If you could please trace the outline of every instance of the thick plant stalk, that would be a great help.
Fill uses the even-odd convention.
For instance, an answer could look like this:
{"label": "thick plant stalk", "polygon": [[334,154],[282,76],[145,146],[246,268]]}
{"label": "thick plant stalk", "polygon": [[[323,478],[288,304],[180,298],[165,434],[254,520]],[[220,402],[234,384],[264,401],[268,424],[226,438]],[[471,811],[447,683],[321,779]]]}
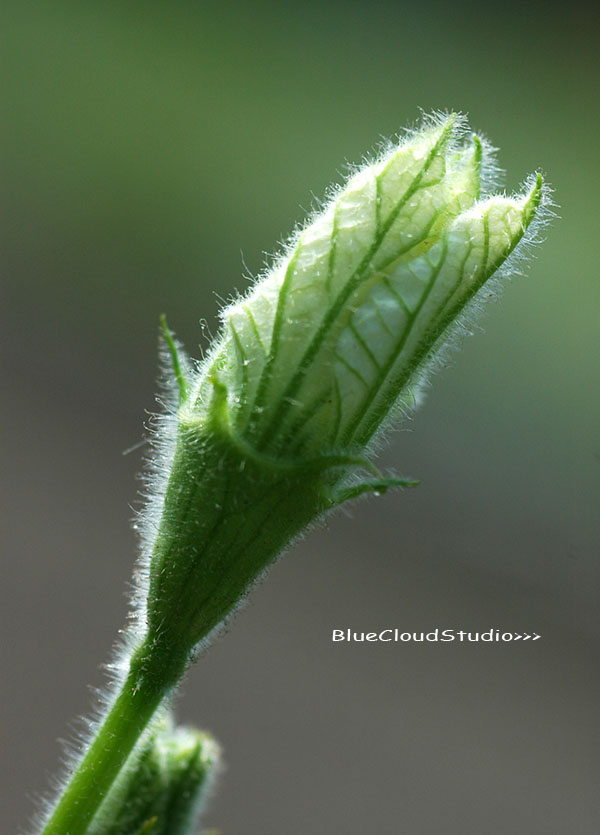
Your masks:
{"label": "thick plant stalk", "polygon": [[[373,441],[392,415],[416,404],[421,384],[472,306],[490,292],[491,282],[515,270],[515,256],[535,237],[549,199],[540,174],[532,176],[521,194],[511,197],[485,193],[496,172],[491,150],[483,140],[467,133],[463,119],[454,115],[436,119],[357,171],[292,241],[271,270],[246,295],[223,311],[221,335],[203,364],[191,364],[163,321],[163,335],[171,362],[172,409],[158,427],[152,492],[146,516],[128,672],[105,718],[43,829],[43,835],[84,835],[157,710],[164,705],[190,663],[278,555],[310,525],[347,500],[394,486],[411,486],[415,481],[381,475],[367,456]],[[168,831],[159,820],[157,832]]]}
{"label": "thick plant stalk", "polygon": [[[80,764],[74,774],[44,829],[44,833],[60,835],[82,835],[87,832],[88,827],[101,803],[116,779],[138,741],[175,683],[172,674],[163,678],[144,672],[142,663],[137,660],[144,655],[143,650],[132,659],[130,671],[117,697]],[[184,667],[180,667],[178,673],[182,676]]]}

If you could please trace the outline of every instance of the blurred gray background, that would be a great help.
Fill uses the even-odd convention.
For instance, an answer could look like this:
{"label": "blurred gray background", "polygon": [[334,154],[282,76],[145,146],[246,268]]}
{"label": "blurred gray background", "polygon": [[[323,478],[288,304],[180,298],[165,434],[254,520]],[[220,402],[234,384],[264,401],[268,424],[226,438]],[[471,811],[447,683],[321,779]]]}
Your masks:
{"label": "blurred gray background", "polygon": [[[199,355],[202,318],[214,332],[218,305],[261,269],[264,259],[342,168],[427,110],[458,108],[500,148],[510,190],[539,166],[555,188],[561,214],[527,276],[511,283],[450,368],[437,376],[423,410],[390,439],[380,464],[422,479],[420,488],[363,502],[310,535],[281,560],[220,640],[189,674],[177,707],[180,720],[212,730],[224,746],[227,768],[204,822],[228,835],[362,834],[393,835],[591,835],[599,830],[598,610],[600,445],[598,223],[593,188],[598,175],[598,25],[584,4],[351,3],[23,2],[3,3],[6,114],[3,159],[2,477],[0,830],[24,834],[37,795],[45,790],[74,717],[85,712],[126,611],[125,591],[136,550],[130,526],[143,450],[121,455],[142,437],[145,410],[154,410],[158,313],[164,311],[192,354]],[[396,626],[407,632],[443,628],[539,632],[543,640],[518,644],[331,644],[332,629],[376,630]]]}

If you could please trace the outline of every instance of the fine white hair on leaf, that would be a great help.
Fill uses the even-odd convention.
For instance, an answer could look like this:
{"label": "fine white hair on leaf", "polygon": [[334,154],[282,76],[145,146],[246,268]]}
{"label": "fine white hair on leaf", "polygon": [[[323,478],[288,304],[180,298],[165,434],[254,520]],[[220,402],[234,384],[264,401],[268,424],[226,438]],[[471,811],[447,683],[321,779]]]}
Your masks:
{"label": "fine white hair on leaf", "polygon": [[482,156],[480,170],[480,181],[481,197],[485,198],[497,193],[503,188],[505,176],[505,170],[498,164],[497,156],[499,149],[490,142],[484,134],[477,132],[477,135],[481,142]]}

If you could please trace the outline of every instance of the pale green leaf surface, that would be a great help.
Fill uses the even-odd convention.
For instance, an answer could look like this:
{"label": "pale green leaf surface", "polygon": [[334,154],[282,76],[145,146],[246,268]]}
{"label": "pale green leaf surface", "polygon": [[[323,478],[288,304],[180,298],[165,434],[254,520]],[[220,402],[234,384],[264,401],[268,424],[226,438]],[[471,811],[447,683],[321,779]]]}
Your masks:
{"label": "pale green leaf surface", "polygon": [[[534,213],[531,193],[520,198],[492,197],[478,203],[483,166],[491,151],[477,137],[461,138],[462,121],[452,115],[414,134],[372,164],[364,166],[339,189],[325,209],[295,237],[284,256],[250,293],[224,311],[224,340],[211,359],[212,368],[226,387],[233,427],[260,449],[295,453],[366,443],[366,431],[376,431],[385,410],[390,408],[438,341],[447,325],[517,244]],[[208,407],[214,390],[206,375],[192,398]]]}

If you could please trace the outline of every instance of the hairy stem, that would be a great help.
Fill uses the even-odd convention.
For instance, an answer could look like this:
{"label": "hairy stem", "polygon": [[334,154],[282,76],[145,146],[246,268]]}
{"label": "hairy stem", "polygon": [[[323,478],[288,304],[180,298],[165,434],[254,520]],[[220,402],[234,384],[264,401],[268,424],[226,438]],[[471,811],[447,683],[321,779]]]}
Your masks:
{"label": "hairy stem", "polygon": [[151,655],[146,646],[142,646],[132,657],[129,672],[118,695],[81,762],[71,778],[41,835],[84,835],[95,814],[143,732],[148,726],[158,708],[171,691],[175,681],[184,673],[184,662],[175,674],[172,664],[156,663],[156,658],[164,662],[164,654],[153,651]]}

